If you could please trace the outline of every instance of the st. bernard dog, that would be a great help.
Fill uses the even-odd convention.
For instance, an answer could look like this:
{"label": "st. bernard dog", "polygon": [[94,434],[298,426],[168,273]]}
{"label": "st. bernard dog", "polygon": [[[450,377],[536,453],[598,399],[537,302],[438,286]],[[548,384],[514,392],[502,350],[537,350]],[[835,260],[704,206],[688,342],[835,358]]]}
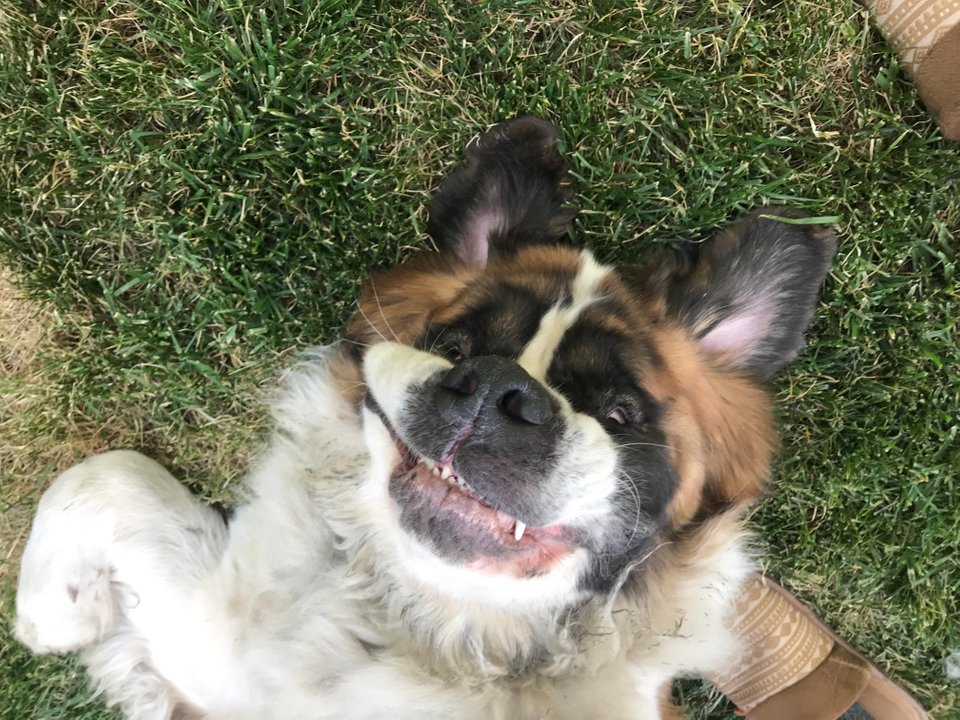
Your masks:
{"label": "st. bernard dog", "polygon": [[341,343],[311,351],[287,374],[273,406],[274,430],[269,447],[249,477],[249,498],[230,521],[195,500],[162,466],[131,450],[93,457],[62,474],[42,498],[23,558],[17,598],[16,637],[38,653],[79,651],[93,679],[130,718],[295,719],[654,719],[674,716],[668,693],[672,677],[721,671],[738,651],[726,624],[739,586],[752,569],[742,515],[764,486],[776,444],[767,380],[798,354],[835,248],[834,236],[822,227],[776,219],[799,215],[783,208],[751,213],[703,244],[658,255],[643,266],[617,270],[566,244],[572,194],[567,165],[556,149],[556,130],[544,120],[526,117],[496,125],[467,147],[468,163],[445,179],[432,201],[428,230],[437,248],[368,281]]}

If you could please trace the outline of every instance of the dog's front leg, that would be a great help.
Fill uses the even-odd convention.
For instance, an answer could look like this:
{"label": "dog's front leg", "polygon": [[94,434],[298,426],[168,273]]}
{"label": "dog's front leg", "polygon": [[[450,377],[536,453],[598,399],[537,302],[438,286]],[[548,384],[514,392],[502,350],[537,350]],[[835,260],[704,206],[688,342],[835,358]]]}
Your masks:
{"label": "dog's front leg", "polygon": [[42,497],[22,561],[16,603],[15,635],[37,653],[68,652],[101,642],[123,627],[139,635],[148,631],[138,624],[157,624],[179,596],[184,596],[213,567],[226,541],[226,527],[217,512],[198,503],[161,465],[133,451],[114,451],[91,458],[61,474]]}

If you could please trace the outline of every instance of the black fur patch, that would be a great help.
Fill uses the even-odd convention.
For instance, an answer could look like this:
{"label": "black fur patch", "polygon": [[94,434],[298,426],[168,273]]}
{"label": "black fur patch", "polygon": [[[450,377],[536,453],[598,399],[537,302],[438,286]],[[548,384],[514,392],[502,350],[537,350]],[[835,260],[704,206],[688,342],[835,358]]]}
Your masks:
{"label": "black fur patch", "polygon": [[515,359],[536,332],[541,318],[551,304],[551,300],[540,296],[525,287],[500,282],[491,292],[485,294],[478,304],[447,325],[431,327],[416,345],[422,349],[452,358],[485,355],[496,355]]}
{"label": "black fur patch", "polygon": [[616,583],[623,570],[644,555],[664,526],[666,510],[677,489],[677,479],[669,461],[667,440],[661,425],[662,410],[642,388],[641,381],[629,367],[626,358],[640,354],[646,358],[657,356],[639,336],[627,337],[604,329],[584,319],[574,325],[565,334],[549,371],[548,381],[569,400],[576,411],[593,416],[602,424],[618,448],[619,462],[616,494],[612,500],[614,511],[605,521],[601,542],[593,548],[592,571],[581,580],[584,588],[601,591]]}

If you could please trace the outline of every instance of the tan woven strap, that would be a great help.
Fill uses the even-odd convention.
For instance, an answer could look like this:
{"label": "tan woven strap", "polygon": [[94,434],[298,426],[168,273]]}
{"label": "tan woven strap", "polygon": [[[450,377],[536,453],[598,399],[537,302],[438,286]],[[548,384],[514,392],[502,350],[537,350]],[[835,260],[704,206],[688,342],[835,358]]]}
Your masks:
{"label": "tan woven strap", "polygon": [[778,593],[771,591],[764,578],[756,576],[747,582],[737,602],[736,613],[732,628],[741,641],[743,651],[737,662],[726,672],[712,679],[716,686],[744,711],[748,712],[761,702],[807,676],[824,661],[833,647],[834,641]]}
{"label": "tan woven strap", "polygon": [[874,14],[878,24],[890,43],[895,47],[908,72],[915,76],[925,56],[948,32],[960,22],[960,0],[867,0],[866,5]]}

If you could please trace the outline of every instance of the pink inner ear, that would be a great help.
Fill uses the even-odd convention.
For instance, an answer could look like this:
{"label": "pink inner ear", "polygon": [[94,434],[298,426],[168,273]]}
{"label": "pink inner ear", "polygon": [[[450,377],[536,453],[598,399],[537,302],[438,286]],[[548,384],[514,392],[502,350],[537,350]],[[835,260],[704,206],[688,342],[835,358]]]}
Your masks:
{"label": "pink inner ear", "polygon": [[758,308],[751,308],[744,313],[733,316],[720,322],[699,340],[699,345],[705,350],[712,353],[729,355],[735,360],[743,360],[749,358],[769,331],[772,316]]}
{"label": "pink inner ear", "polygon": [[467,224],[458,249],[459,256],[469,266],[479,268],[485,267],[489,257],[490,238],[492,234],[501,230],[504,224],[503,214],[496,210],[485,210],[472,217]]}

